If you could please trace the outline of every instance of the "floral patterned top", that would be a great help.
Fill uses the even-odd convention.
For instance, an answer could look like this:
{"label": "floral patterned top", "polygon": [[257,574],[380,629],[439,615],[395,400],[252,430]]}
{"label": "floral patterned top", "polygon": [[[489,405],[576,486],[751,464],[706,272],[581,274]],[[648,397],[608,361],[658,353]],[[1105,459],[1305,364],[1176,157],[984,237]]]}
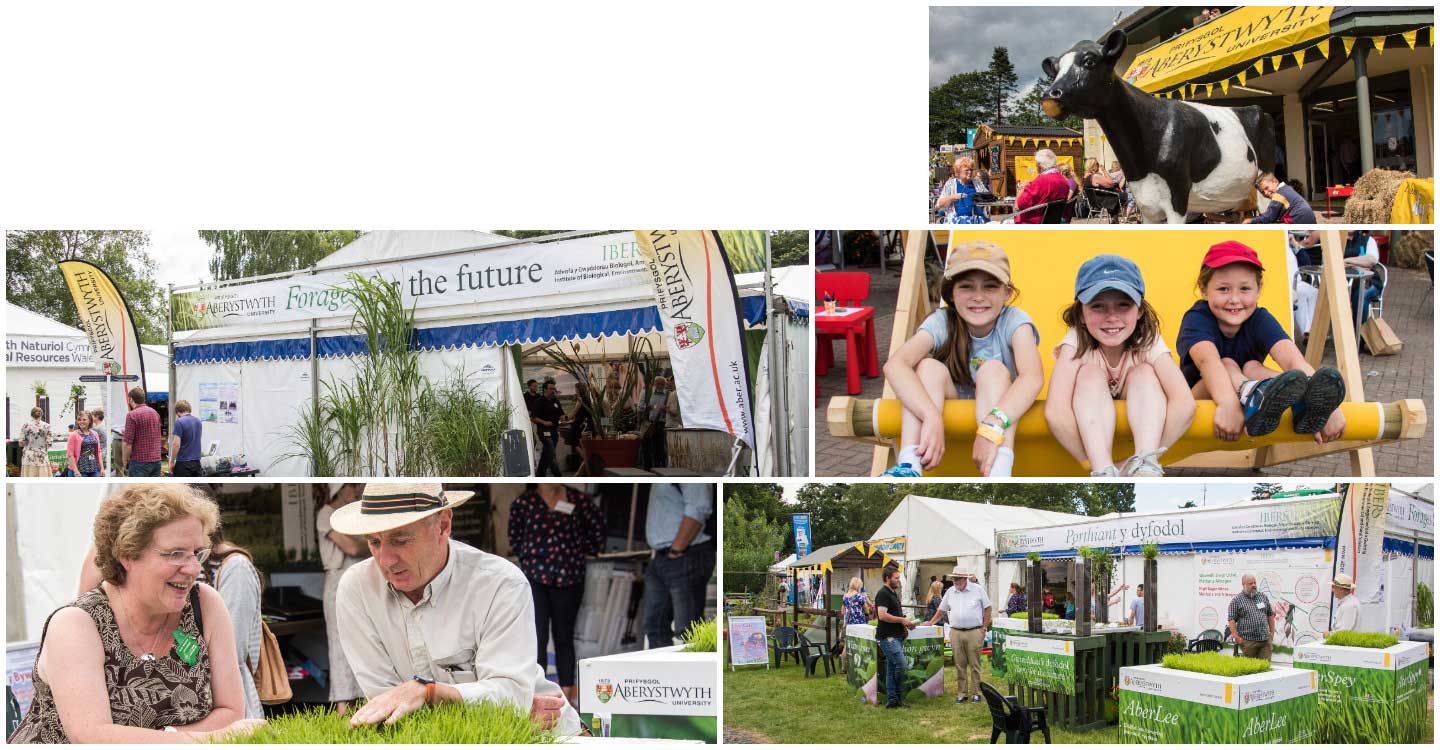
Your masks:
{"label": "floral patterned top", "polygon": [[[135,656],[123,641],[116,618],[102,587],[98,586],[76,598],[72,605],[87,613],[94,621],[100,636],[104,659],[103,668],[113,724],[160,730],[167,726],[181,726],[197,722],[210,714],[214,707],[211,664],[207,641],[203,638],[193,595],[181,612],[180,629],[197,640],[199,647],[195,665],[188,665],[177,656],[173,647],[163,655],[147,660]],[[33,674],[34,696],[30,711],[8,739],[9,743],[68,743],[50,687],[38,672],[39,653]]]}
{"label": "floral patterned top", "polygon": [[1011,594],[1007,602],[1006,611],[1007,615],[1014,615],[1019,613],[1028,612],[1028,607],[1026,595],[1019,592]]}
{"label": "floral patterned top", "polygon": [[52,439],[51,425],[43,421],[37,419],[25,424],[21,429],[22,457],[22,465],[35,466],[49,466],[48,450]]}
{"label": "floral patterned top", "polygon": [[536,490],[528,490],[517,498],[511,506],[508,529],[510,543],[526,576],[546,586],[565,587],[584,585],[586,556],[600,552],[605,536],[604,519],[590,496],[567,487],[565,501],[576,506],[569,514],[550,509]]}
{"label": "floral patterned top", "polygon": [[842,604],[845,615],[845,624],[866,624],[868,620],[865,607],[866,596],[862,591],[842,596]]}

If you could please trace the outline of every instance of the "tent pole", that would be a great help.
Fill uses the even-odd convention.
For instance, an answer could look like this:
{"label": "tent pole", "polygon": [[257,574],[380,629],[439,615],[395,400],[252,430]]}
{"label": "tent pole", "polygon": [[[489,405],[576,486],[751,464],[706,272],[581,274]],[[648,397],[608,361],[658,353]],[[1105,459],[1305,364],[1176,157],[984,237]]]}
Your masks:
{"label": "tent pole", "polygon": [[[177,384],[174,357],[175,353],[174,336],[174,284],[167,284],[167,300],[168,314],[166,324],[169,360],[167,369],[169,381],[167,385],[168,392],[167,411],[169,426],[168,435],[174,435],[175,412],[174,405],[179,401],[176,391]],[[108,467],[109,442],[107,438],[106,445],[106,464]],[[106,387],[107,391],[111,389],[111,383],[107,382]],[[113,419],[112,415],[107,412],[106,416]],[[143,364],[143,349],[141,355]]]}
{"label": "tent pole", "polygon": [[768,387],[770,399],[770,410],[772,453],[772,470],[775,476],[790,476],[789,458],[786,446],[788,431],[782,421],[784,411],[781,407],[784,394],[780,376],[782,368],[779,331],[783,324],[776,325],[779,318],[773,307],[772,280],[772,257],[770,233],[767,229],[764,233],[765,243],[764,297],[765,304],[768,348]]}

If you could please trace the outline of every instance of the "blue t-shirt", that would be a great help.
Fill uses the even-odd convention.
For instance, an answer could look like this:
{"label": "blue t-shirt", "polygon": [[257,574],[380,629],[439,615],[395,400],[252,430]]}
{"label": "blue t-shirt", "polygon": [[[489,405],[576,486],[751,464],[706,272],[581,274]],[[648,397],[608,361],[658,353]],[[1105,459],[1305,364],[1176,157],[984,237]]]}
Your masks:
{"label": "blue t-shirt", "polygon": [[187,413],[176,420],[173,430],[173,434],[180,439],[180,448],[174,460],[178,462],[197,461],[201,458],[201,446],[202,422],[195,415]]}
{"label": "blue t-shirt", "polygon": [[[1038,342],[1038,332],[1031,318],[1021,309],[1008,305],[1002,310],[989,334],[979,338],[971,336],[969,369],[972,380],[984,362],[993,359],[1000,359],[1014,379],[1018,374],[1015,363],[1012,342],[1014,333],[1022,327],[1029,326]],[[945,311],[942,307],[934,311],[920,324],[919,329],[930,333],[933,339],[931,356],[940,359],[943,355],[943,349],[950,333]],[[965,389],[959,394],[963,398],[974,398],[973,390]]]}
{"label": "blue t-shirt", "polygon": [[1263,362],[1276,343],[1289,338],[1278,321],[1265,308],[1258,308],[1241,326],[1233,337],[1226,337],[1221,333],[1218,322],[1205,300],[1199,300],[1186,312],[1182,320],[1176,346],[1181,358],[1181,369],[1188,383],[1192,387],[1201,380],[1201,373],[1191,357],[1190,349],[1197,343],[1208,341],[1215,345],[1221,358],[1230,358],[1242,367],[1249,361]]}

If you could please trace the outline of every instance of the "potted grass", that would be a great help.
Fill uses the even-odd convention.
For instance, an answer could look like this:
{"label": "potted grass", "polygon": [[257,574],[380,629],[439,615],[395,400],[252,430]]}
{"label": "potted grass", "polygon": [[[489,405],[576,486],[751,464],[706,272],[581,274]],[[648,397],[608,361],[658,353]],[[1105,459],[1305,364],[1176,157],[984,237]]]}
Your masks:
{"label": "potted grass", "polygon": [[1120,741],[1142,743],[1225,744],[1311,743],[1316,741],[1317,701],[1314,671],[1273,666],[1265,660],[1210,653],[1166,654],[1162,664],[1124,667],[1120,669],[1119,699]]}
{"label": "potted grass", "polygon": [[322,746],[388,744],[417,745],[449,744],[458,745],[501,744],[513,745],[552,744],[565,740],[552,731],[539,729],[531,720],[527,711],[512,706],[493,704],[444,703],[413,712],[391,726],[350,727],[349,716],[343,716],[326,707],[315,707],[291,713],[269,717],[268,722],[253,733],[229,736],[219,744],[300,744]]}
{"label": "potted grass", "polygon": [[577,396],[583,407],[592,415],[595,433],[581,438],[581,451],[588,458],[598,458],[605,467],[635,467],[639,462],[640,431],[643,426],[644,408],[652,394],[653,375],[658,372],[658,359],[649,340],[633,336],[629,342],[626,361],[620,372],[597,375],[596,366],[581,359],[579,343],[570,343],[568,352],[562,345],[552,344],[542,350],[554,366],[570,375],[577,382]]}
{"label": "potted grass", "polygon": [[1425,643],[1400,642],[1393,634],[1337,630],[1322,642],[1297,646],[1294,657],[1296,667],[1315,670],[1318,681],[1320,743],[1416,743],[1429,741],[1423,735],[1428,703],[1427,647]]}
{"label": "potted grass", "polygon": [[581,719],[594,736],[688,740],[716,743],[719,735],[717,674],[719,670],[718,625],[714,619],[696,622],[683,634],[681,643],[647,650],[582,659],[578,664]]}

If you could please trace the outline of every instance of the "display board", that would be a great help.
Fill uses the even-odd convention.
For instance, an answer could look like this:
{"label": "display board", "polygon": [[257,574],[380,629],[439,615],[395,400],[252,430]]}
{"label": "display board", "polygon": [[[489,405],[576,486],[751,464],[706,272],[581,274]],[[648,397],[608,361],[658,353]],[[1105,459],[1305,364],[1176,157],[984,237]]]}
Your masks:
{"label": "display board", "polygon": [[762,616],[740,616],[727,618],[729,655],[731,667],[738,666],[762,664],[769,664],[768,644],[766,638],[766,618]]}
{"label": "display board", "polygon": [[[1258,590],[1269,598],[1274,612],[1274,643],[1277,647],[1276,661],[1289,661],[1288,649],[1319,640],[1329,628],[1331,551],[1318,548],[1200,554],[1195,556],[1195,632],[1211,629],[1224,631],[1230,603],[1242,590],[1241,579],[1244,574],[1255,575]],[[1161,599],[1185,594],[1172,587],[1161,589]]]}

